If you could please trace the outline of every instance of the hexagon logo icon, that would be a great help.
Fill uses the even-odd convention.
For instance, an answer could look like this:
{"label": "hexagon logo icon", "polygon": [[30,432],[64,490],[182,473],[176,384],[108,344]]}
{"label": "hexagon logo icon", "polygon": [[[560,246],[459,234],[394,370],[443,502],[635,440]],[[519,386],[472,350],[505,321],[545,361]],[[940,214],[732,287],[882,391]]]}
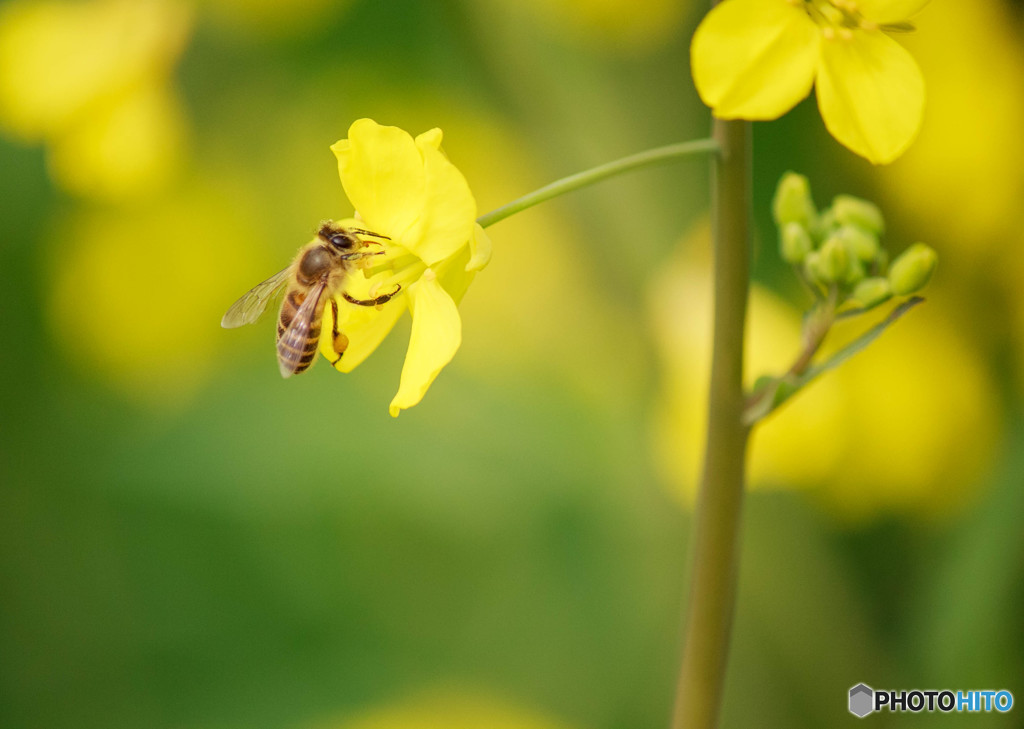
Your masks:
{"label": "hexagon logo icon", "polygon": [[849,691],[849,711],[857,717],[862,718],[873,712],[873,689],[862,683],[852,687]]}

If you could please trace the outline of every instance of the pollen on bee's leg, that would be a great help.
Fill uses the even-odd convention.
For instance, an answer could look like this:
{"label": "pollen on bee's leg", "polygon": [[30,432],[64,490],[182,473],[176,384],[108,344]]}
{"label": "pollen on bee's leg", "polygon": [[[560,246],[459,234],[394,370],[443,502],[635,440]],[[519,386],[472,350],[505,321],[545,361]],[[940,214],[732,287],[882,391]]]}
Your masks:
{"label": "pollen on bee's leg", "polygon": [[338,357],[332,361],[332,365],[336,365],[341,359],[349,344],[349,340],[347,336],[338,329],[338,305],[336,300],[331,299],[332,319],[332,346]]}
{"label": "pollen on bee's leg", "polygon": [[335,332],[333,338],[333,349],[340,357],[347,349],[349,345],[349,339],[343,332]]}

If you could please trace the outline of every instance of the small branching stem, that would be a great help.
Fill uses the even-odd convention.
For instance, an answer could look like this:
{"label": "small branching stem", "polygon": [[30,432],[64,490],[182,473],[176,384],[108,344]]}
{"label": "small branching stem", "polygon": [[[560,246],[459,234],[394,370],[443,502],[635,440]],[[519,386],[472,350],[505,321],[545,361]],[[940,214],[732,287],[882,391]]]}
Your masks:
{"label": "small branching stem", "polygon": [[811,312],[805,323],[803,331],[804,348],[788,371],[787,375],[802,375],[810,365],[835,321],[838,296],[836,285],[830,287],[828,296]]}

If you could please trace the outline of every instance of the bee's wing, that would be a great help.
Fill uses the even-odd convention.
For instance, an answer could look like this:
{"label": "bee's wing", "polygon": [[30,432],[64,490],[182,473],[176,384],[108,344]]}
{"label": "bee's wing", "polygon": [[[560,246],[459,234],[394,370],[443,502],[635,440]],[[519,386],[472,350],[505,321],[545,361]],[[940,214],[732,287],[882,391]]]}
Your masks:
{"label": "bee's wing", "polygon": [[282,376],[286,378],[296,373],[301,367],[306,345],[312,328],[314,318],[319,307],[319,302],[327,286],[323,281],[312,287],[286,329],[280,335],[277,340],[277,346],[279,365]]}
{"label": "bee's wing", "polygon": [[233,328],[255,322],[265,310],[269,301],[287,284],[291,270],[290,266],[258,284],[236,301],[223,316],[221,324],[222,328]]}

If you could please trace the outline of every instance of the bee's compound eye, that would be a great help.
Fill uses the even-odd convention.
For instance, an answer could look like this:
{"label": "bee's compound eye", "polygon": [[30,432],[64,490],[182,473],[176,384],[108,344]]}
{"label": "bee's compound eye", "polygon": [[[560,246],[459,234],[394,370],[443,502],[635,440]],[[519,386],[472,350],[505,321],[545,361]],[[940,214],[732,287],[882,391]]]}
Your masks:
{"label": "bee's compound eye", "polygon": [[331,244],[336,248],[346,250],[351,249],[353,245],[352,237],[344,234],[334,234],[329,239]]}

